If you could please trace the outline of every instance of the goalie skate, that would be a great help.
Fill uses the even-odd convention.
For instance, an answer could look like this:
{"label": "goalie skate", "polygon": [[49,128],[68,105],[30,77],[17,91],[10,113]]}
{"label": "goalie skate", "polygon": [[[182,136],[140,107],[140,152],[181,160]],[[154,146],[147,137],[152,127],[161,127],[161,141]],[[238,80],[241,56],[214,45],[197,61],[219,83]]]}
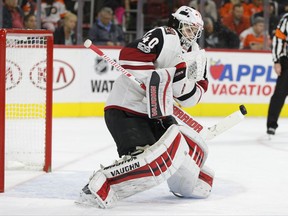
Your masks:
{"label": "goalie skate", "polygon": [[[106,177],[100,172],[95,172],[91,178],[93,178],[97,180],[97,181],[93,183],[98,185],[93,185],[94,187],[98,187],[100,188],[98,192],[98,193],[95,194],[90,191],[88,183],[85,187],[84,187],[80,193],[79,199],[75,202],[75,203],[80,205],[89,207],[108,208],[112,207],[117,201],[118,199],[116,195],[112,189],[109,188],[111,187],[105,187],[108,185],[104,183],[107,181]],[[105,196],[102,195],[105,194]],[[103,183],[102,185],[100,184]]]}
{"label": "goalie skate", "polygon": [[96,199],[97,199],[96,196],[91,193],[88,187],[88,183],[82,190],[80,193],[78,200],[75,201],[75,204],[86,207],[95,207],[102,208],[101,205]]}

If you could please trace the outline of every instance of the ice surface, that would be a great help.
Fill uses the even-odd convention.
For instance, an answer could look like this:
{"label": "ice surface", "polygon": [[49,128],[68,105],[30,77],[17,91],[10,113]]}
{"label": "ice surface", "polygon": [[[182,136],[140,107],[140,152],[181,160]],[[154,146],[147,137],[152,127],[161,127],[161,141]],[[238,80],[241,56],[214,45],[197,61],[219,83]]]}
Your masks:
{"label": "ice surface", "polygon": [[[58,118],[53,120],[53,171],[47,174],[42,172],[24,171],[6,171],[6,192],[0,195],[0,215],[88,215],[138,215],[231,215],[288,215],[288,119],[280,119],[276,134],[270,141],[266,133],[266,118],[248,118],[230,130],[220,135],[207,143],[209,147],[209,154],[206,164],[216,172],[212,194],[208,199],[181,199],[174,196],[170,193],[166,183],[121,201],[114,208],[104,210],[91,207],[84,207],[78,206],[74,202],[78,197],[79,192],[95,169],[99,168],[100,164],[107,165],[111,164],[113,160],[117,158],[116,148],[102,118]],[[221,118],[197,118],[201,123],[211,126]]]}

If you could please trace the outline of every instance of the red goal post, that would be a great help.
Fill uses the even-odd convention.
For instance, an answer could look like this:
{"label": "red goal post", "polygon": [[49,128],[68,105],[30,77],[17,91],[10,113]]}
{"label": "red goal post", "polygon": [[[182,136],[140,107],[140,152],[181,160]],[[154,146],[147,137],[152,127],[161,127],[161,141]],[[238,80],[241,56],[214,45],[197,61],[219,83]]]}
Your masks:
{"label": "red goal post", "polygon": [[16,169],[42,170],[46,172],[51,171],[52,113],[53,51],[53,33],[46,30],[32,30],[0,29],[0,129],[0,192],[4,192],[5,186],[5,170]]}

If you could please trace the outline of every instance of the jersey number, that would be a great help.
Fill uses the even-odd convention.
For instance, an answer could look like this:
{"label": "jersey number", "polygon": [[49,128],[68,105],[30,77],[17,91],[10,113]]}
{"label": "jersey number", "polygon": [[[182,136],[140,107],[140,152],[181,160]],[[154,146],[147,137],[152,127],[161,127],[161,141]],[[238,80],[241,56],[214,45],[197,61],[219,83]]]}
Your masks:
{"label": "jersey number", "polygon": [[[151,33],[146,34],[142,39],[142,42],[139,42],[137,48],[146,53],[150,53],[151,52],[151,48],[152,50],[156,44],[157,45],[159,43],[159,39],[154,37],[150,40]],[[148,42],[147,46],[145,43],[147,43]]]}
{"label": "jersey number", "polygon": [[142,38],[143,43],[147,43],[149,40],[149,43],[147,44],[149,48],[152,48],[150,49],[155,48],[153,47],[159,43],[159,39],[154,37],[155,38],[153,38],[150,40],[151,33],[149,33]]}

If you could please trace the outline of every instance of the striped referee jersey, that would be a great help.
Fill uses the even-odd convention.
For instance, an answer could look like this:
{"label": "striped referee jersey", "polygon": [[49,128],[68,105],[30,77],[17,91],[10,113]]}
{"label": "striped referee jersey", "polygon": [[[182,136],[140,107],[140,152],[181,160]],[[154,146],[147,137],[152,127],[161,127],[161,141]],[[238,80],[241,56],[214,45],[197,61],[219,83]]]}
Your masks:
{"label": "striped referee jersey", "polygon": [[272,55],[274,63],[279,63],[280,61],[280,57],[285,56],[287,56],[288,57],[287,49],[288,35],[288,13],[287,13],[283,15],[279,22],[272,41]]}

